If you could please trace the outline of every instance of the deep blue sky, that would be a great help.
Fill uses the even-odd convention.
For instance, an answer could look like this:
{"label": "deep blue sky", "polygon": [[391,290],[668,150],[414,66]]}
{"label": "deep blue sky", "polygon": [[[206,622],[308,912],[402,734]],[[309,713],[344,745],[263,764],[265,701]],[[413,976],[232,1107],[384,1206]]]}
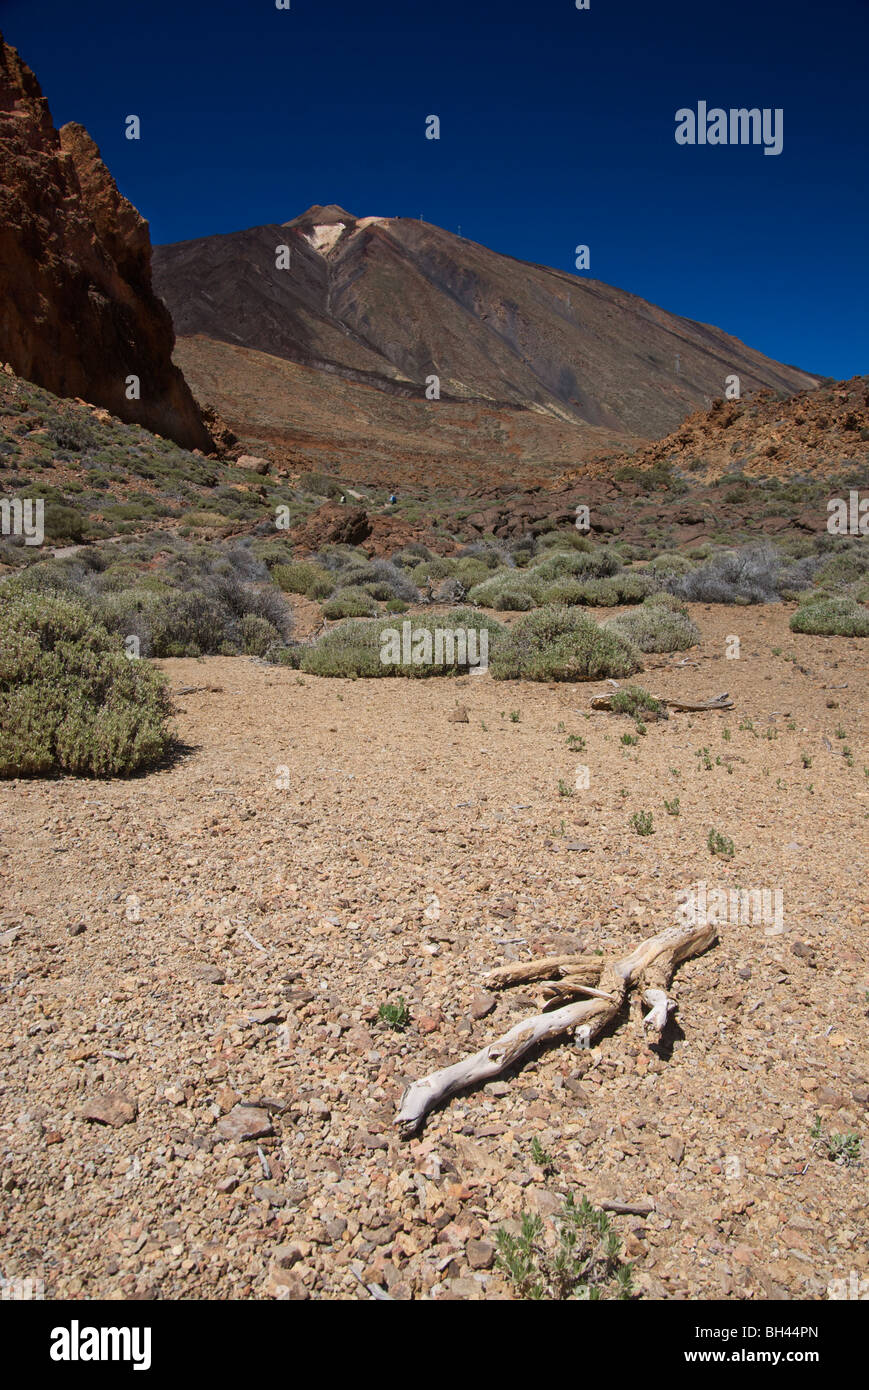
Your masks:
{"label": "deep blue sky", "polygon": [[[290,218],[314,203],[337,202],[356,215],[415,215],[517,257],[572,271],[576,244],[590,244],[592,276],[637,293],[672,311],[722,327],[777,359],[838,378],[869,371],[867,117],[869,0],[594,0],[586,13],[567,0],[296,0],[289,11],[277,11],[273,0],[0,0],[1,29],[37,73],[58,125],[73,118],[88,127],[122,190],[149,219],[158,244]],[[784,108],[784,150],[766,157],[760,147],[679,147],[674,141],[674,112],[701,99],[722,107]],[[133,112],[143,120],[141,142],[124,139],[124,117]],[[441,141],[424,139],[424,119],[433,112],[442,118]]]}

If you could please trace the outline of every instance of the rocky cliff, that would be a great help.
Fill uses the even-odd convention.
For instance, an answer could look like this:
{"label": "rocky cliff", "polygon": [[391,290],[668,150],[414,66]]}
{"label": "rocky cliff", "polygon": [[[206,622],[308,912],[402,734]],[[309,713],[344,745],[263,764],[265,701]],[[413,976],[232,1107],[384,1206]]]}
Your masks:
{"label": "rocky cliff", "polygon": [[[149,225],[118,189],[84,127],[71,123],[58,132],[35,75],[0,35],[0,166],[4,175],[0,189],[0,360],[9,361],[16,373],[60,395],[81,397],[188,447],[209,451],[214,447],[184,377],[171,360],[175,337],[169,312],[152,289]],[[140,399],[128,399],[127,378],[138,376]]]}

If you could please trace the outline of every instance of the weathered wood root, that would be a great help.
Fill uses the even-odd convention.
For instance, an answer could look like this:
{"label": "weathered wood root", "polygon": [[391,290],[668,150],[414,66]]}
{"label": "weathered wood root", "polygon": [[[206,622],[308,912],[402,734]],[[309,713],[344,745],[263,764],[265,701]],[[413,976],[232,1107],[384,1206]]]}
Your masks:
{"label": "weathered wood root", "polygon": [[[405,1091],[395,1120],[403,1139],[416,1133],[430,1110],[442,1100],[460,1090],[491,1080],[504,1072],[539,1043],[576,1029],[579,1044],[586,1046],[620,1013],[631,986],[642,982],[651,1012],[643,1022],[659,1038],[675,1005],[665,992],[677,963],[702,952],[717,938],[715,926],[670,927],[639,944],[629,956],[607,963],[596,957],[554,957],[520,966],[508,966],[487,976],[489,984],[519,983],[562,972],[580,988],[591,990],[585,979],[594,965],[596,985],[593,997],[570,1003],[524,1020],[477,1053],[411,1084]],[[550,983],[552,989],[564,988],[566,981]]]}
{"label": "weathered wood root", "polygon": [[[730,709],[734,706],[729,697],[729,692],[724,692],[706,701],[677,700],[658,696],[654,697],[661,705],[679,712],[701,712]],[[612,710],[613,692],[606,695],[593,696],[591,700],[591,708],[598,710]]]}
{"label": "weathered wood root", "polygon": [[601,956],[582,955],[542,957],[531,961],[498,967],[487,974],[484,982],[489,988],[498,989],[514,985],[563,976],[574,978],[588,985],[593,985],[599,980],[605,962]]}

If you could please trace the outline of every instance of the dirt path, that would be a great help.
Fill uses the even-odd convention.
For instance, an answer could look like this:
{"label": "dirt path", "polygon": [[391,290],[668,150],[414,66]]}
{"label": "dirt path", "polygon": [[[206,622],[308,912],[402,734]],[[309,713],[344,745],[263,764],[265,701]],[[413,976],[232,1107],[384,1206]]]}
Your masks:
{"label": "dirt path", "polygon": [[[0,782],[0,1028],[2,1032],[0,1273],[44,1278],[48,1297],[367,1297],[357,1275],[401,1297],[502,1297],[507,1289],[491,1265],[495,1227],[530,1207],[549,1214],[569,1189],[598,1200],[654,1198],[650,1218],[615,1217],[645,1294],[696,1298],[825,1297],[832,1280],[866,1275],[866,1166],[842,1167],[818,1153],[810,1128],[866,1136],[867,1061],[867,643],[790,635],[785,609],[694,609],[705,638],[700,652],[660,661],[640,678],[650,690],[673,696],[732,692],[732,712],[673,716],[630,746],[620,743],[632,723],[604,713],[583,717],[600,685],[556,687],[490,681],[325,681],[239,659],[163,662],[173,686],[220,685],[180,698],[179,730],[191,751],[172,768],[132,782]],[[404,1082],[474,1049],[529,1011],[534,993],[504,994],[482,1019],[481,978],[487,967],[552,949],[621,950],[673,919],[678,892],[699,881],[783,892],[784,933],[749,924],[723,926],[720,945],[676,974],[677,1030],[659,1057],[629,1019],[589,1053],[554,1045],[507,1080],[451,1102],[414,1141],[400,1145],[391,1123]],[[88,1105],[119,1090],[137,1113],[116,1127],[81,1118]],[[403,1035],[376,1023],[378,1005],[404,997],[413,1019]],[[261,1102],[257,1139],[224,1138],[223,1131],[256,1115],[236,1102]],[[705,844],[711,827],[734,840],[734,859],[713,858]],[[535,1168],[529,1148],[535,1135],[556,1160],[552,1175]],[[582,764],[589,768],[589,790],[560,796]],[[630,817],[651,810],[655,833],[637,836]],[[741,659],[724,659],[727,635],[741,635]],[[458,698],[469,708],[468,724],[447,721]],[[587,740],[582,753],[566,747],[571,732]],[[116,1099],[109,1118],[131,1116]]]}

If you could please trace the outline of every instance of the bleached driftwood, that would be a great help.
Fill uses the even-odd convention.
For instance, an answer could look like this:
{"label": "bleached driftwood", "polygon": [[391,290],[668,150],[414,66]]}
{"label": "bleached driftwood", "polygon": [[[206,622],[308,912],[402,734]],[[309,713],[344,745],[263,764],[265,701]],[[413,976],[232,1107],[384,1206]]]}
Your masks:
{"label": "bleached driftwood", "polygon": [[603,957],[584,955],[542,957],[531,961],[498,967],[487,974],[484,982],[489,988],[498,989],[513,985],[568,975],[577,978],[590,985],[596,983],[603,969]]}
{"label": "bleached driftwood", "polygon": [[[475,1054],[415,1082],[405,1090],[395,1122],[404,1139],[414,1135],[428,1113],[437,1103],[458,1091],[484,1083],[501,1074],[540,1043],[576,1029],[577,1042],[584,1047],[618,1015],[632,986],[642,981],[646,991],[644,997],[651,1010],[645,1022],[659,1038],[675,1005],[665,993],[677,963],[702,952],[717,938],[715,926],[670,927],[639,944],[629,956],[610,962],[594,957],[554,957],[520,966],[510,966],[488,975],[488,983],[514,983],[543,978],[543,966],[554,975],[566,971],[565,978],[550,982],[549,988],[563,991],[573,977],[576,990],[594,995],[539,1014],[525,1020]],[[594,963],[597,987],[591,988],[585,979]],[[583,964],[583,978],[576,981],[577,961]]]}

